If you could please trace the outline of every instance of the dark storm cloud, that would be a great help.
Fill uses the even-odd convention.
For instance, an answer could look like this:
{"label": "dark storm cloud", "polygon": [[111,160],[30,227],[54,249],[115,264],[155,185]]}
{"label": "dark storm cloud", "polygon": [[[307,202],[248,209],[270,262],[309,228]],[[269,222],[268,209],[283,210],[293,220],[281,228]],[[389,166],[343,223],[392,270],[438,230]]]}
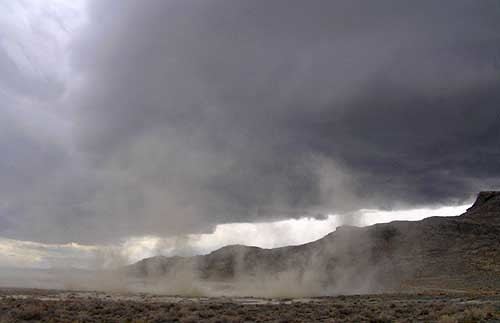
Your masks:
{"label": "dark storm cloud", "polygon": [[90,241],[145,234],[169,235],[205,231],[217,223],[258,220],[351,211],[366,207],[391,208],[453,203],[467,199],[479,189],[498,187],[500,151],[500,6],[494,1],[236,1],[232,0],[190,1],[95,1],[90,4],[90,25],[74,46],[73,63],[83,82],[69,95],[76,110],[75,120],[77,144],[84,171],[71,180],[63,180],[68,199],[59,198],[56,207],[66,203],[70,208],[61,207],[47,222],[68,224],[46,239],[57,241]]}
{"label": "dark storm cloud", "polygon": [[[45,73],[49,68],[48,64],[40,64],[47,61],[45,51],[36,51],[37,45],[45,40],[48,44],[53,41],[45,32],[43,21],[38,21],[36,32],[18,21],[26,18],[11,8],[22,4],[13,2],[8,4],[0,4],[0,79],[0,236],[8,236],[44,240],[51,234],[51,229],[54,225],[54,220],[50,211],[51,205],[59,202],[57,196],[42,196],[45,192],[49,191],[53,181],[63,169],[68,167],[68,150],[54,134],[64,133],[59,129],[52,129],[60,126],[51,110],[56,100],[65,90],[56,70],[51,73]],[[40,33],[39,38],[33,37],[33,33]]]}
{"label": "dark storm cloud", "polygon": [[[48,212],[52,203],[58,201],[56,196],[47,199],[42,197],[67,160],[67,153],[62,146],[41,133],[34,133],[29,124],[19,120],[19,116],[14,112],[22,103],[12,97],[4,96],[0,99],[1,104],[0,111],[0,145],[1,149],[0,170],[0,235],[17,237],[22,236],[29,239],[46,239],[46,236],[51,234],[53,226],[53,215]],[[36,232],[46,226],[45,230],[40,237]],[[39,222],[43,226],[37,226]]]}

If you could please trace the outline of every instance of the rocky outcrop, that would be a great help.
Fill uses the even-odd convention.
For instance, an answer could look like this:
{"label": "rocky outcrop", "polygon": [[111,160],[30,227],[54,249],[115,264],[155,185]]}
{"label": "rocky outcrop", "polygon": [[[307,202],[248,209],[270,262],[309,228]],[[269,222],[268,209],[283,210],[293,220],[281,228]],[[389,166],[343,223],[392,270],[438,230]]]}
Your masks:
{"label": "rocky outcrop", "polygon": [[486,205],[492,207],[498,211],[500,211],[500,191],[483,191],[478,194],[478,195],[476,200],[473,205],[469,208],[466,210],[470,212],[477,210],[485,206]]}
{"label": "rocky outcrop", "polygon": [[479,194],[474,204],[467,211],[464,215],[467,219],[472,220],[476,222],[484,222],[485,224],[496,225],[500,222],[500,192],[496,191],[484,191]]}

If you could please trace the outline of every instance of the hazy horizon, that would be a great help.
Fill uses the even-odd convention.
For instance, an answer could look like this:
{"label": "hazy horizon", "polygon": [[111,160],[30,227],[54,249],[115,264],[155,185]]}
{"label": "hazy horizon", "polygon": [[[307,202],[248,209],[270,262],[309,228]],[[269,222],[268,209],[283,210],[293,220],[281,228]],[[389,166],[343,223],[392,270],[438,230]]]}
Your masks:
{"label": "hazy horizon", "polygon": [[[17,268],[40,269],[66,269],[70,268],[95,270],[108,269],[113,269],[136,262],[145,258],[157,256],[190,256],[207,254],[224,246],[238,244],[263,248],[275,248],[303,244],[317,240],[334,231],[339,226],[345,225],[366,226],[400,220],[405,221],[415,221],[434,216],[457,216],[465,212],[471,204],[459,206],[430,209],[417,209],[396,211],[362,210],[359,214],[346,216],[336,215],[328,215],[325,219],[305,218],[295,219],[264,223],[231,223],[218,225],[212,233],[193,235],[182,237],[164,238],[152,236],[134,237],[113,245],[82,245],[71,242],[67,244],[45,244],[27,241],[12,240],[0,238],[0,255],[4,257],[0,262],[0,269]],[[0,283],[5,276],[0,275]]]}

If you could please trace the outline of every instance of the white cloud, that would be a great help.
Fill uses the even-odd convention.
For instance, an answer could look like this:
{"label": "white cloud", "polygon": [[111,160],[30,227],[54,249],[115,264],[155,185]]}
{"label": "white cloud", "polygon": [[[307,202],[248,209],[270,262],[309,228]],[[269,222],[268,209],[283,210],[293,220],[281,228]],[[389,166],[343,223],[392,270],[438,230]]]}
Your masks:
{"label": "white cloud", "polygon": [[71,40],[77,32],[86,21],[85,8],[85,2],[81,0],[64,1],[60,0],[23,0],[21,1],[13,1],[0,5],[1,12],[0,17],[0,35],[1,43],[17,66],[26,73],[38,78],[55,77],[59,79],[67,78],[68,68],[68,51]]}
{"label": "white cloud", "polygon": [[75,243],[61,244],[46,244],[28,241],[24,241],[0,238],[0,267],[24,267],[39,268],[62,267],[84,267],[88,266],[89,260],[93,258],[94,252],[100,248],[97,246],[86,246]]}
{"label": "white cloud", "polygon": [[413,209],[409,210],[389,211],[372,210],[366,209],[361,211],[362,216],[360,224],[365,226],[377,223],[385,223],[397,220],[417,221],[428,217],[437,216],[454,216],[463,214],[470,205],[466,204],[467,205],[450,206],[432,209],[428,208]]}

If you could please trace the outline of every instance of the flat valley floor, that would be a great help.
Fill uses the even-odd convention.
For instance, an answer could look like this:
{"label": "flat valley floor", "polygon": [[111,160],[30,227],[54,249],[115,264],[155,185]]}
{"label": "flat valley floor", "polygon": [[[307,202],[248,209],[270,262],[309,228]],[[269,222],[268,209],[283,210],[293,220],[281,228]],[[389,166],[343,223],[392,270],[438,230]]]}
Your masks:
{"label": "flat valley floor", "polygon": [[500,294],[495,292],[478,294],[437,292],[433,293],[365,295],[288,299],[237,298],[216,297],[212,298],[200,297],[193,298],[144,294],[116,293],[0,288],[0,322],[231,322],[451,322],[500,322]]}

